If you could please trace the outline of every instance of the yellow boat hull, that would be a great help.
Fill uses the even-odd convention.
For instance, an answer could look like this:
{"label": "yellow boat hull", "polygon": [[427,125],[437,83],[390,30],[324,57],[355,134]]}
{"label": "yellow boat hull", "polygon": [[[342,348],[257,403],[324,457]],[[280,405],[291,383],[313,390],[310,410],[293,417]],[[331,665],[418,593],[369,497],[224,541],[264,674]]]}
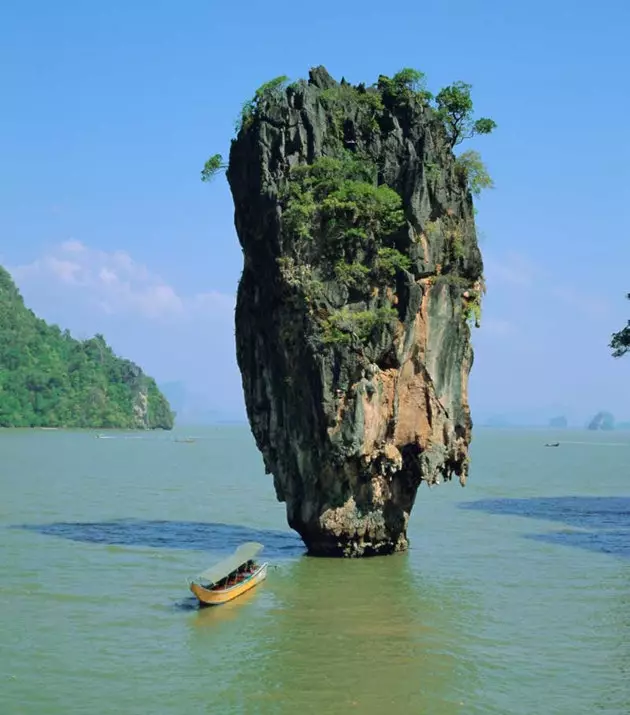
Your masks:
{"label": "yellow boat hull", "polygon": [[190,590],[203,605],[220,605],[228,602],[249,591],[264,580],[267,575],[267,570],[268,564],[264,563],[249,579],[230,587],[221,589],[207,589],[200,585],[194,582],[190,582]]}

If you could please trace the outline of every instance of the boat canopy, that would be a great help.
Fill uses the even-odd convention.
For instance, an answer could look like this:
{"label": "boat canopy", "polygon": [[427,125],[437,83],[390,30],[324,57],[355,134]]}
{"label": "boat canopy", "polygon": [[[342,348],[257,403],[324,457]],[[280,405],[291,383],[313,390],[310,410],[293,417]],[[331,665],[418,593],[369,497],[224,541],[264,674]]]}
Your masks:
{"label": "boat canopy", "polygon": [[247,562],[254,559],[264,547],[262,544],[255,542],[247,542],[243,544],[229,557],[202,572],[195,577],[195,582],[212,584],[217,582],[226,577],[231,573]]}

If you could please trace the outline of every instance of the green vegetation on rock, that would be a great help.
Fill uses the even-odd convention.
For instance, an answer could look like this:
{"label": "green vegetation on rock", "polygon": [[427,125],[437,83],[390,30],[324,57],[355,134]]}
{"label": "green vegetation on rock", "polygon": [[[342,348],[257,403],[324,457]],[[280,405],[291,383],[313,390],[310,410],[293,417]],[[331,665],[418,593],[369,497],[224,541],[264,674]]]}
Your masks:
{"label": "green vegetation on rock", "polygon": [[201,172],[201,180],[205,182],[209,182],[221,171],[227,169],[227,165],[223,161],[221,154],[215,154],[207,160]]}
{"label": "green vegetation on rock", "polygon": [[347,307],[342,308],[334,311],[322,322],[324,343],[350,343],[353,335],[363,342],[370,338],[375,327],[392,325],[398,317],[397,311],[392,306],[383,306],[374,310],[352,311]]}
{"label": "green vegetation on rock", "polygon": [[481,294],[478,292],[470,292],[472,293],[466,305],[465,314],[468,321],[478,328],[481,326]]}
{"label": "green vegetation on rock", "polygon": [[240,115],[235,125],[235,129],[237,133],[243,128],[249,127],[254,120],[264,103],[272,101],[282,94],[287,86],[288,80],[288,76],[279,76],[261,85],[255,92],[254,96],[243,104]]}
{"label": "green vegetation on rock", "polygon": [[335,277],[342,285],[359,290],[364,290],[367,288],[370,271],[370,267],[363,264],[357,261],[351,263],[341,260],[335,266]]}
{"label": "green vegetation on rock", "polygon": [[[613,334],[609,345],[612,349],[614,358],[623,356],[630,351],[630,319],[624,328]],[[630,300],[630,292],[626,297]]]}
{"label": "green vegetation on rock", "polygon": [[477,280],[471,288],[469,279],[452,273],[447,274],[441,274],[432,279],[432,283],[436,285],[446,285],[455,288],[461,296],[464,304],[464,315],[470,326],[480,327],[481,322],[482,302],[482,298],[485,293],[485,283],[483,279]]}
{"label": "green vegetation on rock", "polygon": [[385,99],[397,103],[406,102],[410,102],[416,99],[420,100],[421,104],[428,104],[433,98],[433,94],[426,89],[426,78],[425,74],[417,70],[410,68],[404,68],[397,73],[391,78],[384,75],[379,76],[377,86],[379,90],[383,95]]}
{"label": "green vegetation on rock", "polygon": [[295,166],[291,172],[283,196],[284,203],[283,222],[286,233],[298,251],[304,249],[306,253],[315,246],[314,237],[318,237],[317,248],[332,267],[337,261],[352,259],[361,251],[368,251],[376,247],[382,238],[392,233],[404,223],[401,197],[386,185],[376,185],[376,168],[367,161],[346,152],[341,158],[321,157],[312,164]]}
{"label": "green vegetation on rock", "polygon": [[392,279],[398,271],[404,270],[407,271],[411,269],[411,259],[395,248],[388,247],[384,247],[378,249],[374,267],[376,274],[388,279]]}
{"label": "green vegetation on rock", "polygon": [[25,305],[8,272],[0,267],[0,427],[151,428],[172,429],[173,416],[169,405],[152,378],[147,377],[134,362],[116,357],[100,335],[85,341],[74,340],[69,333],[36,317]]}
{"label": "green vegetation on rock", "polygon": [[457,159],[456,165],[457,170],[462,176],[466,182],[469,189],[473,195],[478,196],[483,189],[493,188],[494,183],[488,172],[486,167],[477,151],[470,150],[462,153]]}
{"label": "green vegetation on rock", "polygon": [[348,111],[355,107],[360,110],[361,117],[360,128],[363,133],[367,134],[380,130],[378,121],[384,108],[381,93],[375,88],[366,89],[362,84],[356,87],[344,82],[337,86],[322,90],[319,96],[319,100],[322,105],[330,114],[332,119],[333,135],[339,146],[343,147],[344,129],[344,122]]}
{"label": "green vegetation on rock", "polygon": [[[409,258],[384,242],[405,223],[401,197],[385,184],[378,185],[376,167],[368,160],[345,151],[339,158],[323,157],[316,159],[313,164],[295,166],[290,173],[282,194],[283,234],[293,261],[308,266],[317,265],[320,279],[337,281],[340,285],[359,292],[365,299],[375,286],[389,283],[398,271],[408,269],[412,263]],[[368,338],[374,326],[389,322],[397,312],[389,306],[375,306],[369,309],[356,311],[326,309],[320,321],[324,343],[340,343],[354,335],[363,341]],[[302,277],[301,286],[309,303],[315,303],[322,293],[322,283],[308,270]],[[282,267],[287,271],[288,263],[284,256]]]}
{"label": "green vegetation on rock", "polygon": [[[343,80],[338,84],[321,90],[319,100],[324,108],[331,114],[334,137],[341,148],[343,144],[344,122],[349,110],[353,105],[360,110],[362,131],[367,134],[380,131],[379,121],[385,109],[394,105],[415,105],[431,109],[435,118],[441,125],[451,149],[473,136],[491,134],[497,126],[495,121],[486,117],[474,119],[474,107],[471,95],[472,85],[459,81],[441,89],[435,97],[426,87],[426,75],[417,69],[403,68],[392,77],[380,75],[376,83],[368,88],[363,83],[354,86]],[[303,80],[291,83],[287,76],[282,75],[263,84],[255,92],[253,97],[244,103],[235,126],[236,134],[252,125],[255,119],[261,116],[266,106],[281,99],[286,94],[294,94],[307,85]],[[459,159],[459,170],[468,178],[470,191],[478,196],[482,189],[491,188],[493,183],[478,152],[470,151],[461,155]],[[226,168],[221,154],[214,154],[206,163],[201,173],[202,181],[209,181],[220,171]],[[426,167],[431,179],[435,179],[440,167]]]}
{"label": "green vegetation on rock", "polygon": [[[418,264],[417,252],[410,253],[403,199],[385,180],[382,164],[370,146],[376,137],[383,143],[394,126],[392,117],[406,116],[406,121],[420,121],[430,127],[437,148],[425,155],[423,172],[428,185],[437,196],[454,180],[475,196],[494,185],[478,151],[466,151],[456,158],[452,149],[468,138],[493,132],[497,124],[489,118],[475,119],[470,84],[455,82],[432,95],[423,72],[405,67],[391,77],[380,75],[373,85],[338,83],[324,77],[290,83],[285,75],[264,83],[244,105],[236,129],[237,137],[273,117],[272,124],[283,112],[303,108],[306,96],[322,118],[324,152],[309,163],[299,163],[283,168],[277,182],[282,242],[281,254],[276,260],[284,283],[297,291],[290,300],[302,300],[321,329],[320,339],[327,344],[344,343],[356,335],[362,343],[368,340],[375,326],[390,324],[395,314],[397,278],[408,271],[415,281],[428,272]],[[461,216],[452,215],[450,207],[418,224],[410,226],[413,244],[423,233],[441,255],[435,257],[437,275],[442,268],[455,279],[464,304],[463,316],[472,324],[479,326],[482,294],[470,288],[476,279],[474,269],[466,268],[471,230]],[[221,154],[215,154],[206,162],[201,177],[206,182],[226,168]]]}
{"label": "green vegetation on rock", "polygon": [[[235,130],[237,134],[243,128],[249,128],[264,104],[277,98],[286,89],[288,82],[288,77],[284,76],[280,76],[265,83],[258,88],[252,98],[243,103],[239,116],[235,123]],[[227,164],[224,163],[223,158],[221,154],[213,154],[205,163],[201,173],[201,180],[205,182],[210,182],[219,172],[227,169]]]}
{"label": "green vegetation on rock", "polygon": [[452,148],[464,140],[479,134],[490,134],[496,127],[496,123],[491,119],[487,118],[473,119],[473,104],[471,96],[472,85],[459,81],[443,89],[436,95],[437,114],[444,123]]}

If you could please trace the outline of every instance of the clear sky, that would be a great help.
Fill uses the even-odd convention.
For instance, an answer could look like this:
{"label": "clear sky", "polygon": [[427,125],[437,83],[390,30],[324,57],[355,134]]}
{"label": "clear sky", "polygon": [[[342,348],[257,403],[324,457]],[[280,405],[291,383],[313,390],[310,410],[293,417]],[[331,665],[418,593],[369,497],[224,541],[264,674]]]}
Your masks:
{"label": "clear sky", "polygon": [[324,64],[335,77],[368,82],[406,66],[423,70],[433,90],[458,79],[472,83],[477,113],[495,118],[499,129],[471,144],[482,152],[497,187],[480,198],[478,221],[488,286],[481,329],[474,333],[476,355],[471,380],[472,417],[498,413],[564,413],[579,421],[603,407],[630,419],[630,360],[613,360],[606,344],[630,315],[630,240],[629,48],[630,4],[625,0],[508,2],[504,0],[378,3],[371,0],[302,2],[114,1],[108,2],[13,0],[0,9],[0,73],[2,100],[0,115],[0,260],[13,274],[30,307],[41,316],[71,329],[80,338],[102,331],[116,351],[137,361],[160,381],[183,380],[208,396],[209,407],[241,412],[242,396],[233,343],[233,302],[242,259],[234,228],[231,196],[225,179],[202,185],[198,174],[208,154],[227,151],[240,105],[262,82],[281,74],[304,78],[312,65]]}

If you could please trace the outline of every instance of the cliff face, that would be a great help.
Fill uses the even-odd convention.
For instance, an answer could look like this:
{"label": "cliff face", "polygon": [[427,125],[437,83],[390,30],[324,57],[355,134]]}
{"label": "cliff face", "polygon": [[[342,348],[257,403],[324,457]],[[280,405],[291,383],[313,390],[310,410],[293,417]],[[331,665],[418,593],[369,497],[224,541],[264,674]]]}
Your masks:
{"label": "cliff face", "polygon": [[8,272],[0,266],[0,427],[70,427],[151,429],[155,428],[172,429],[173,416],[166,398],[162,395],[153,379],[147,376],[133,362],[116,357],[101,335],[85,341],[74,340],[68,332],[47,324],[26,307]]}
{"label": "cliff face", "polygon": [[273,474],[277,499],[286,502],[288,521],[315,555],[367,555],[406,549],[406,528],[420,482],[432,484],[457,476],[465,484],[471,427],[466,385],[473,360],[468,319],[478,315],[483,267],[476,240],[472,200],[441,123],[420,96],[398,91],[384,83],[380,91],[336,83],[323,68],[316,68],[306,81],[269,94],[253,117],[248,117],[231,146],[228,177],[235,204],[235,223],[245,257],[236,306],[236,343],[249,421],[267,471]]}

